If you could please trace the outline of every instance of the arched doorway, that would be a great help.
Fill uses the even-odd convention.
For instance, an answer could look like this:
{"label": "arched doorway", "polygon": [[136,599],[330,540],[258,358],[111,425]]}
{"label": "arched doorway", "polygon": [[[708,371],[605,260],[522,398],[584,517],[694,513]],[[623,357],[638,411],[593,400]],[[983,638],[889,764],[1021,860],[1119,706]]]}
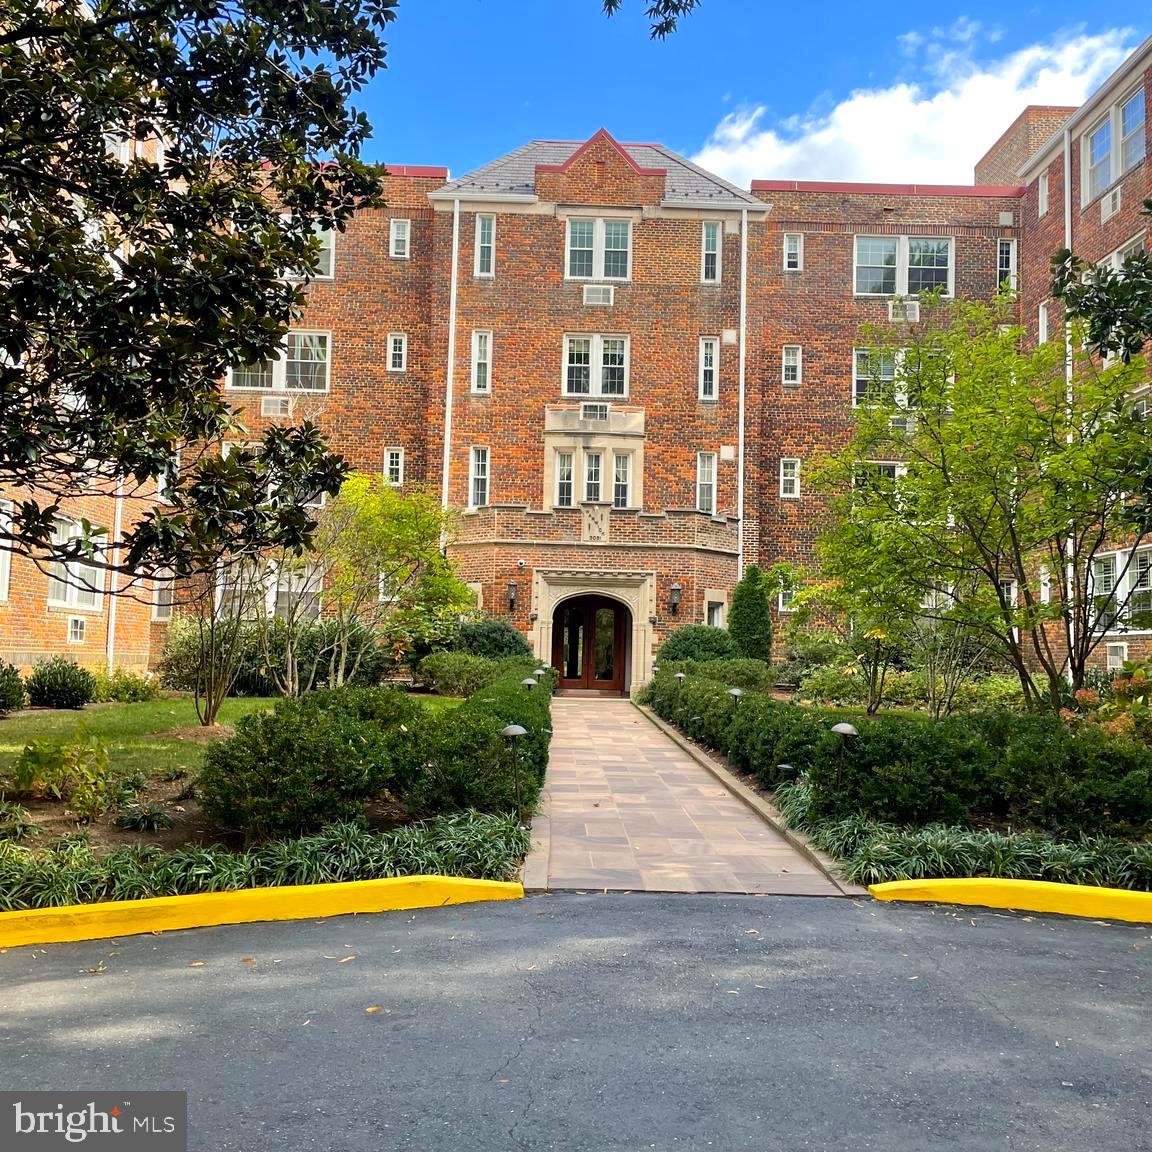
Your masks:
{"label": "arched doorway", "polygon": [[628,644],[631,632],[631,613],[624,604],[604,596],[587,595],[565,600],[555,609],[552,629],[553,645],[552,662],[559,672],[559,688],[563,690],[615,695],[622,695],[627,688]]}

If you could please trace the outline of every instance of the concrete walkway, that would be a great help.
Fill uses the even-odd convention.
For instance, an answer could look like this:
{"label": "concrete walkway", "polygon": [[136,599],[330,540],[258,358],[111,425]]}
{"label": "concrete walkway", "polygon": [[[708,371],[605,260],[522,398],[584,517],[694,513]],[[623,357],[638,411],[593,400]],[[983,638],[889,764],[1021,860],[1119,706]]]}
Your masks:
{"label": "concrete walkway", "polygon": [[543,804],[545,833],[537,837],[539,848],[527,867],[537,875],[546,874],[549,889],[840,895],[840,891],[818,868],[736,798],[626,700],[558,698],[553,703],[553,741]]}

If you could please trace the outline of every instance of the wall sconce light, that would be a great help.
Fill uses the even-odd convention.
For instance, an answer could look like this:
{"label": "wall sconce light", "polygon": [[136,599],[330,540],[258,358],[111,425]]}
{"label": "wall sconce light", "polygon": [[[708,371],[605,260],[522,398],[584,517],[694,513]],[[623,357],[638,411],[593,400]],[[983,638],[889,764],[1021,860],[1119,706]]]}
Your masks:
{"label": "wall sconce light", "polygon": [[508,607],[510,612],[515,610],[518,588],[518,582],[514,579],[510,579],[506,584]]}
{"label": "wall sconce light", "polygon": [[682,587],[679,582],[675,581],[670,585],[669,594],[669,602],[670,610],[673,615],[677,615],[682,596]]}

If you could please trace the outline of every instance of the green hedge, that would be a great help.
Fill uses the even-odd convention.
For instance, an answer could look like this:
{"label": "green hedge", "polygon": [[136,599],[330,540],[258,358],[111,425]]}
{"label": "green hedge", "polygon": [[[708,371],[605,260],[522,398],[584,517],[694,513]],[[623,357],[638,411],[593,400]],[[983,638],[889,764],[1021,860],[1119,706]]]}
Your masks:
{"label": "green hedge", "polygon": [[733,639],[725,629],[707,625],[687,624],[679,627],[662,643],[657,653],[657,664],[661,666],[666,662],[688,660],[707,660],[736,658],[738,654]]}
{"label": "green hedge", "polygon": [[518,864],[531,845],[528,830],[512,816],[470,812],[446,816],[377,835],[356,823],[334,824],[311,836],[269,842],[238,854],[219,846],[193,847],[167,852],[155,847],[121,848],[101,855],[82,837],[59,842],[55,848],[39,851],[0,841],[0,911],[263,887],[434,874],[507,881],[515,877]]}
{"label": "green hedge", "polygon": [[665,662],[659,665],[661,671],[670,673],[683,672],[689,676],[700,676],[725,683],[729,687],[737,687],[749,691],[766,691],[773,686],[775,677],[771,665],[762,660],[732,657],[706,660],[685,660]]}
{"label": "green hedge", "polygon": [[[1099,834],[1140,837],[1152,834],[1152,749],[1094,726],[1071,728],[1056,717],[999,712],[949,717],[936,723],[919,714],[892,714],[867,718],[779,703],[760,695],[747,695],[735,706],[725,684],[693,676],[680,685],[662,668],[644,695],[659,716],[682,727],[690,736],[728,755],[735,767],[754,774],[764,788],[807,771],[811,780],[811,817],[829,822],[857,816],[904,826],[949,823],[972,825],[1003,824],[1070,835]],[[838,719],[849,719],[860,734],[845,739],[829,731]]]}
{"label": "green hedge", "polygon": [[532,675],[539,664],[533,657],[516,656],[493,659],[456,651],[443,651],[430,654],[420,661],[416,675],[417,682],[433,687],[441,695],[463,697],[470,696],[500,678],[515,675],[522,680]]}
{"label": "green hedge", "polygon": [[[522,668],[482,688],[457,709],[432,715],[416,699],[394,689],[332,689],[278,702],[272,711],[242,718],[234,737],[209,747],[198,784],[204,812],[212,824],[254,840],[312,832],[330,822],[361,818],[369,801],[387,793],[412,811],[429,814],[468,809],[490,812],[517,812],[532,812],[542,786],[550,737],[550,700],[555,676],[550,671],[532,691],[521,686]],[[520,723],[528,732],[518,743],[516,761],[500,731],[510,723]]]}

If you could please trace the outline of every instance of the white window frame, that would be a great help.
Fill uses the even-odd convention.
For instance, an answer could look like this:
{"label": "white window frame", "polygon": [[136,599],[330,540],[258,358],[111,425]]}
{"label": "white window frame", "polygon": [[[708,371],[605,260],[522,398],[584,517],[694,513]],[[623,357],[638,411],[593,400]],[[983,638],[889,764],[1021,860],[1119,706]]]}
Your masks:
{"label": "white window frame", "polygon": [[[1009,290],[1015,290],[1018,282],[1017,247],[1017,240],[1013,238],[1000,237],[997,243],[997,253],[996,274],[998,291],[1006,282]],[[1006,276],[1002,274],[1002,257],[1006,250],[1009,255],[1009,268]]]}
{"label": "white window frame", "polygon": [[1051,603],[1052,583],[1052,576],[1050,568],[1047,564],[1041,564],[1039,570],[1039,597],[1041,605],[1047,605]]}
{"label": "white window frame", "polygon": [[[563,346],[561,370],[561,388],[563,396],[572,398],[618,400],[628,399],[630,387],[630,336],[611,333],[594,334],[586,333],[566,333],[563,339]],[[590,340],[589,392],[569,391],[568,382],[569,350],[571,340]],[[606,340],[623,341],[624,361],[624,391],[620,393],[603,392],[604,344]]]}
{"label": "white window frame", "polygon": [[[7,548],[0,548],[0,602],[6,602],[9,598],[12,552]],[[11,532],[13,505],[11,501],[5,500],[0,500],[0,532],[7,534]]]}
{"label": "white window frame", "polygon": [[[630,452],[612,451],[612,507],[619,509],[627,509],[632,507],[633,481],[633,457]],[[620,484],[618,468],[620,461],[624,461],[624,502],[619,502],[617,490]]]}
{"label": "white window frame", "polygon": [[800,478],[801,460],[797,458],[781,458],[779,462],[779,496],[783,499],[799,499],[801,495],[801,482]]}
{"label": "white window frame", "polygon": [[592,449],[582,452],[582,464],[583,502],[592,503],[604,503],[604,459],[605,453],[600,449]]}
{"label": "white window frame", "polygon": [[[947,275],[944,297],[951,298],[954,294],[956,267],[956,246],[954,237],[946,235],[907,234],[900,235],[857,233],[853,241],[853,295],[858,298],[873,299],[888,299],[894,296],[903,297],[912,295],[909,290],[909,265],[910,241],[946,241],[949,248]],[[874,240],[896,241],[896,263],[894,271],[894,291],[876,293],[857,291],[857,274],[859,266],[859,246],[860,240]]]}
{"label": "white window frame", "polygon": [[[575,477],[577,473],[577,454],[574,448],[565,448],[556,450],[554,461],[555,465],[555,484],[554,507],[573,508],[576,503]],[[561,457],[566,457],[568,462],[568,474],[566,479],[562,476]],[[564,501],[561,494],[561,483],[568,483],[568,500]]]}
{"label": "white window frame", "polygon": [[[704,606],[704,617],[706,625],[722,628],[726,627],[726,612],[727,606],[725,601],[706,599]],[[712,618],[714,608],[715,612],[716,622],[714,623]]]}
{"label": "white window frame", "polygon": [[779,613],[784,614],[788,614],[795,611],[794,603],[796,592],[795,588],[787,587],[781,587],[778,593],[777,602],[777,608]]}
{"label": "white window frame", "polygon": [[[107,573],[102,567],[79,560],[66,563],[54,561],[48,565],[48,585],[47,602],[50,607],[65,608],[72,612],[90,612],[96,614],[103,612],[103,602],[107,581]],[[64,543],[82,535],[82,527],[78,522],[61,517],[55,523],[53,533],[54,543]],[[104,533],[94,533],[93,540],[108,539]],[[91,586],[83,588],[78,586],[82,582]],[[82,603],[81,596],[92,601]]]}
{"label": "white window frame", "polygon": [[[698,400],[712,402],[718,401],[719,383],[720,349],[721,342],[718,337],[700,337],[698,353]],[[711,352],[711,367],[706,364],[709,348]],[[707,373],[710,369],[711,375],[710,389]]]}
{"label": "white window frame", "polygon": [[411,220],[406,218],[392,218],[389,222],[389,256],[394,259],[410,259],[411,253]]}
{"label": "white window frame", "polygon": [[[330,391],[332,356],[332,339],[330,331],[303,329],[290,329],[284,343],[275,358],[265,362],[270,369],[271,383],[269,387],[249,385],[238,385],[234,383],[234,369],[228,369],[225,384],[227,390],[263,395],[271,393],[284,393],[295,396],[322,395]],[[287,387],[288,340],[295,336],[308,337],[322,337],[325,342],[324,383],[323,388],[291,388]]]}
{"label": "white window frame", "polygon": [[1038,344],[1046,343],[1049,339],[1049,301],[1043,301],[1038,305],[1037,322],[1037,340]]}
{"label": "white window frame", "polygon": [[[722,283],[723,267],[723,249],[724,229],[722,221],[703,221],[701,231],[701,283],[709,285],[718,285]],[[715,255],[715,267],[713,276],[707,276],[707,259],[708,255]],[[709,253],[708,246],[710,233],[714,236],[715,244],[715,252]]]}
{"label": "white window frame", "polygon": [[[403,447],[395,446],[385,447],[384,456],[383,478],[390,486],[399,487],[405,483],[405,451]],[[396,478],[393,478],[392,458],[396,457]]]}
{"label": "white window frame", "polygon": [[[717,466],[718,453],[714,452],[697,452],[697,463],[695,497],[696,511],[713,516],[717,515],[718,499]],[[702,498],[706,486],[710,489],[708,501]],[[705,479],[706,465],[710,472],[710,479]]]}
{"label": "white window frame", "polygon": [[[803,271],[804,263],[804,233],[783,233],[782,267],[784,272],[798,272]],[[796,260],[796,264],[790,264],[790,258],[794,255]]]}
{"label": "white window frame", "polygon": [[[803,350],[800,344],[783,344],[781,350],[781,383],[788,387],[796,387],[803,383]],[[788,374],[790,368],[795,368],[795,377],[790,379]]]}
{"label": "white window frame", "polygon": [[[286,279],[292,280],[329,281],[334,279],[335,259],[335,229],[324,227],[317,222],[313,227],[314,234],[320,241],[320,271],[314,274],[307,274],[297,271],[287,274]],[[291,219],[291,214],[283,213],[281,219]]]}
{"label": "white window frame", "polygon": [[1097,267],[1106,267],[1115,272],[1122,272],[1125,259],[1137,253],[1146,251],[1146,244],[1145,233],[1142,231],[1115,250],[1098,263]]}
{"label": "white window frame", "polygon": [[[1130,171],[1134,170],[1146,158],[1147,106],[1147,99],[1142,83],[1127,91],[1117,100],[1080,135],[1081,206],[1085,207],[1101,197]],[[1096,167],[1106,166],[1103,182],[1095,189],[1092,184],[1091,139],[1106,127],[1109,134],[1108,153],[1098,161]],[[1139,129],[1125,137],[1123,133],[1122,111],[1137,97],[1142,101],[1142,114]],[[1140,152],[1125,163],[1124,146],[1127,141],[1140,141]]]}
{"label": "white window frame", "polygon": [[[174,577],[171,569],[161,569],[156,572],[153,578],[151,605],[151,620],[155,622],[166,622],[172,619],[174,604]],[[161,598],[164,591],[168,593],[166,602]]]}
{"label": "white window frame", "polygon": [[1048,213],[1050,204],[1049,191],[1049,177],[1047,172],[1043,172],[1038,176],[1037,214],[1038,218],[1044,217]]}
{"label": "white window frame", "polygon": [[[475,228],[474,257],[474,277],[479,278],[492,279],[495,275],[496,239],[496,215],[489,213],[480,213],[476,215]],[[486,246],[482,242],[483,222],[490,222],[491,227],[490,240]],[[484,247],[488,249],[488,258],[489,267],[486,271],[482,269],[482,255]]]}
{"label": "white window frame", "polygon": [[[603,217],[569,216],[565,224],[564,280],[579,281],[607,281],[621,283],[631,281],[634,244],[634,231],[631,217]],[[605,248],[606,226],[607,221],[626,224],[628,230],[627,271],[625,276],[610,276],[605,273]],[[593,226],[592,271],[590,275],[575,274],[571,273],[571,242],[573,222],[585,223],[590,220]]]}
{"label": "white window frame", "polygon": [[[861,397],[857,387],[857,382],[861,378],[858,371],[859,357],[866,356],[870,359],[880,352],[888,353],[887,349],[866,348],[856,347],[852,349],[852,373],[851,386],[852,406],[855,408],[863,406],[867,401],[867,396]],[[892,382],[894,387],[900,371],[900,355],[893,350]],[[868,378],[870,383],[874,380],[870,371]],[[881,374],[880,379],[885,382],[888,378]],[[900,393],[896,392],[896,399],[900,400]]]}
{"label": "white window frame", "polygon": [[[493,345],[493,334],[491,330],[473,330],[471,348],[471,390],[472,394],[487,395],[492,394]],[[485,378],[482,384],[479,378],[479,368],[482,363],[485,368]],[[484,355],[481,357],[481,344],[484,344]]]}
{"label": "white window frame", "polygon": [[86,634],[87,620],[85,617],[73,616],[68,617],[68,631],[67,642],[70,644],[82,644],[86,642]]}
{"label": "white window frame", "polygon": [[1128,658],[1128,644],[1124,642],[1110,642],[1105,645],[1106,663],[1106,671],[1120,671]]}
{"label": "white window frame", "polygon": [[[491,498],[491,455],[490,448],[486,446],[472,446],[469,452],[469,462],[467,506],[470,510],[489,506]],[[483,501],[476,501],[477,484],[482,481],[483,485]]]}
{"label": "white window frame", "polygon": [[[408,370],[408,339],[406,333],[398,332],[389,332],[387,336],[386,359],[386,370],[391,373],[393,372],[400,373]],[[399,366],[394,365],[394,343],[400,341],[400,354],[401,362]]]}

